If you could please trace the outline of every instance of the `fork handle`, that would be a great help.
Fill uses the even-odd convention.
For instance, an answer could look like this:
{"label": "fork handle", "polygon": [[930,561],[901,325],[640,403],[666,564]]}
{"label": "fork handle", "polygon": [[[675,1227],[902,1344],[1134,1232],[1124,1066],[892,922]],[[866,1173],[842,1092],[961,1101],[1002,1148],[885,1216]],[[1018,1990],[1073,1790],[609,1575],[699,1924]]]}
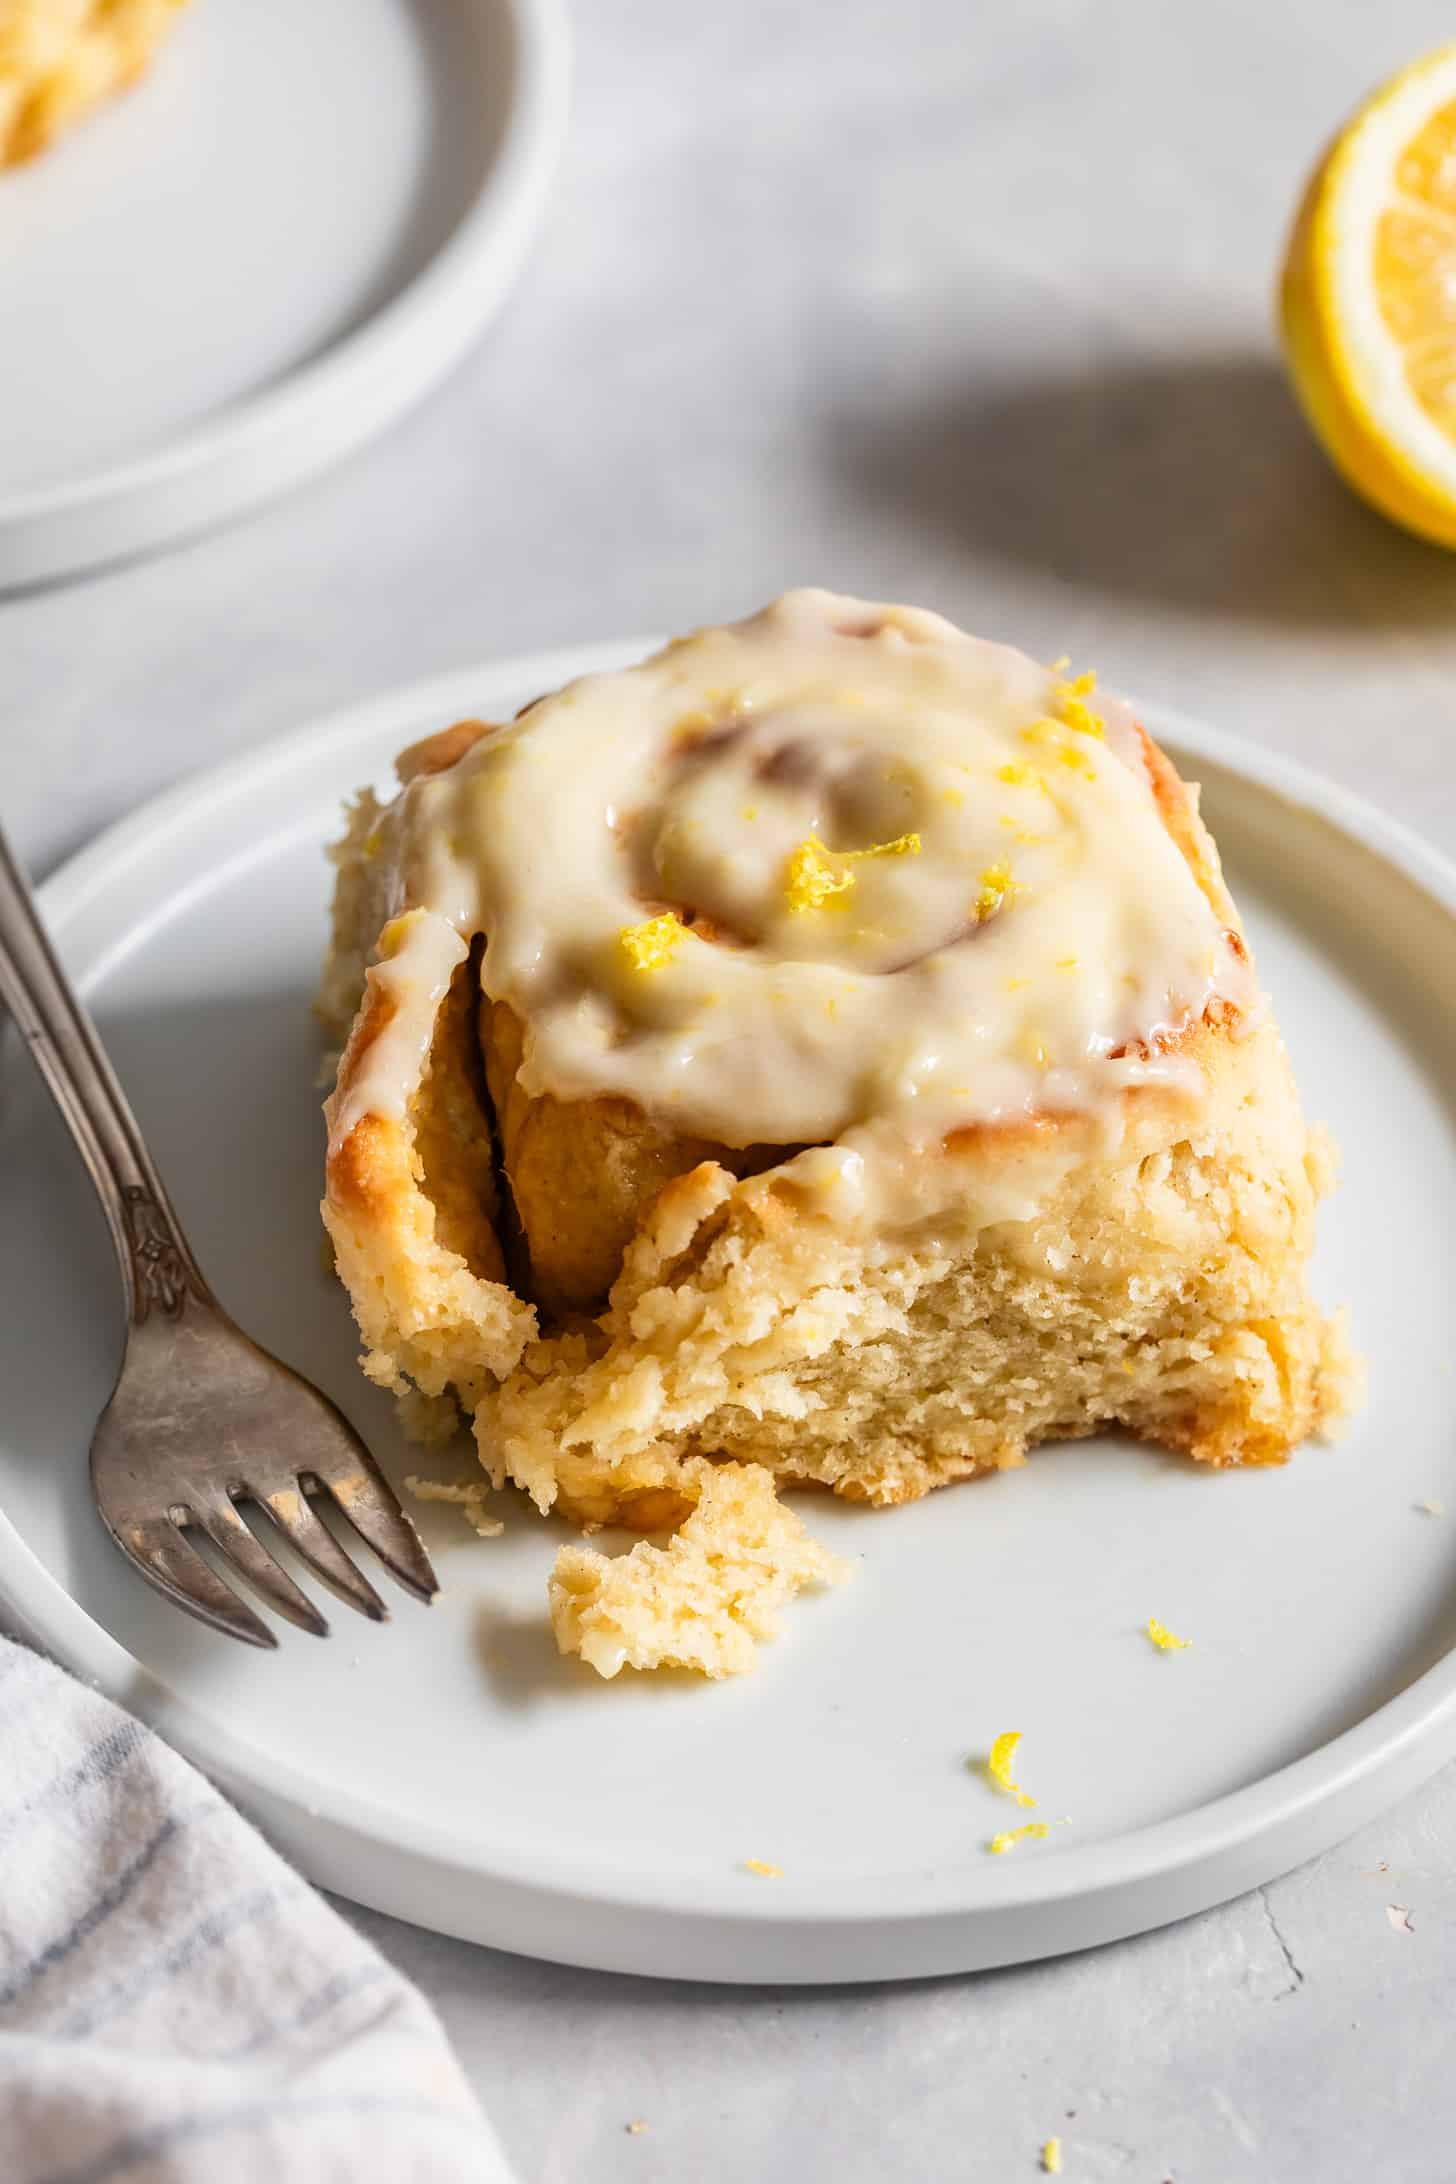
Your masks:
{"label": "fork handle", "polygon": [[30,890],[0,828],[0,999],[7,1005],[79,1149],[105,1211],[122,1274],[130,1319],[139,1325],[155,1310],[175,1319],[184,1311],[189,1295],[210,1306],[214,1301],[195,1261],[138,1126],[90,1020],[62,970],[43,927]]}

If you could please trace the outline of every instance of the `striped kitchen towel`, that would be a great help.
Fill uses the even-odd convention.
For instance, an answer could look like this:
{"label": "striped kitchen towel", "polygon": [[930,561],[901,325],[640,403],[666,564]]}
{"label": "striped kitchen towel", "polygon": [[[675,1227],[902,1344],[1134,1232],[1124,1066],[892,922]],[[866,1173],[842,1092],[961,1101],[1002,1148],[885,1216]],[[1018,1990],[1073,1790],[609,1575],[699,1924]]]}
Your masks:
{"label": "striped kitchen towel", "polygon": [[427,2004],[188,1764],[112,1704],[25,1648],[0,1638],[0,2180],[14,2184],[373,2184],[512,2184],[506,2163]]}

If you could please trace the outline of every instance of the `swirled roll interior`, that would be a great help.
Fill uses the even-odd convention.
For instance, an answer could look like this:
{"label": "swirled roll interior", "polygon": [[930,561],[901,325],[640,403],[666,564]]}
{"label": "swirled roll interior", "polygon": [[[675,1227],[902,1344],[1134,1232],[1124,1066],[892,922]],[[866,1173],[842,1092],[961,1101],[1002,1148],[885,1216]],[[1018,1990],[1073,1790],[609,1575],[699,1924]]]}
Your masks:
{"label": "swirled roll interior", "polygon": [[378,1382],[471,1412],[484,1465],[584,1524],[671,1525],[700,1503],[704,1462],[730,1459],[879,1505],[1022,1459],[1031,1444],[1115,1425],[1214,1465],[1276,1463],[1344,1406],[1351,1375],[1341,1332],[1310,1300],[1305,1271],[1330,1157],[1303,1122],[1287,1059],[1192,793],[1126,709],[1068,670],[968,636],[933,614],[801,591],[738,624],[695,634],[632,670],[577,681],[504,725],[463,722],[403,755],[395,800],[358,799],[338,850],[334,938],[320,1009],[344,1045],[331,1100],[325,1218]]}

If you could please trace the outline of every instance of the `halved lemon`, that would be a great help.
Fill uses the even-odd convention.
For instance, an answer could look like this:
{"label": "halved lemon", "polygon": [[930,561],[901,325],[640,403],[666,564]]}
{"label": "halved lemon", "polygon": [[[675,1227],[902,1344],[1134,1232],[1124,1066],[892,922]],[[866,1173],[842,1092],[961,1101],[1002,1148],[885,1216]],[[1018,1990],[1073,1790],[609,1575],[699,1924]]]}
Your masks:
{"label": "halved lemon", "polygon": [[1356,490],[1396,522],[1447,547],[1456,547],[1456,44],[1420,59],[1379,89],[1340,132],[1307,185],[1285,256],[1280,298],[1285,357],[1302,407],[1333,460]]}

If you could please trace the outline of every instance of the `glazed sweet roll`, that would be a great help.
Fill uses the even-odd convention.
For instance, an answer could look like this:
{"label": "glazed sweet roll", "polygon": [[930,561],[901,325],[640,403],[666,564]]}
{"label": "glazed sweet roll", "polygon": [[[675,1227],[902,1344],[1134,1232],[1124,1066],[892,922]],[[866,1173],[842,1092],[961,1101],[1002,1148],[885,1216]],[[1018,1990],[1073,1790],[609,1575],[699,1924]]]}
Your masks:
{"label": "glazed sweet roll", "polygon": [[629,672],[586,677],[499,727],[467,722],[405,754],[395,800],[360,799],[341,847],[325,1014],[347,1039],[330,1103],[326,1219],[377,1381],[470,1411],[485,1467],[586,1524],[670,1525],[701,1501],[704,1461],[731,1459],[880,1505],[1020,1459],[1034,1442],[1116,1425],[1215,1465],[1276,1462],[1339,1408],[1348,1378],[1340,1333],[1311,1302],[1305,1275],[1328,1157],[1310,1134],[1195,797],[1129,712],[1085,676],[970,637],[934,614],[800,591],[738,625],[697,633]]}

